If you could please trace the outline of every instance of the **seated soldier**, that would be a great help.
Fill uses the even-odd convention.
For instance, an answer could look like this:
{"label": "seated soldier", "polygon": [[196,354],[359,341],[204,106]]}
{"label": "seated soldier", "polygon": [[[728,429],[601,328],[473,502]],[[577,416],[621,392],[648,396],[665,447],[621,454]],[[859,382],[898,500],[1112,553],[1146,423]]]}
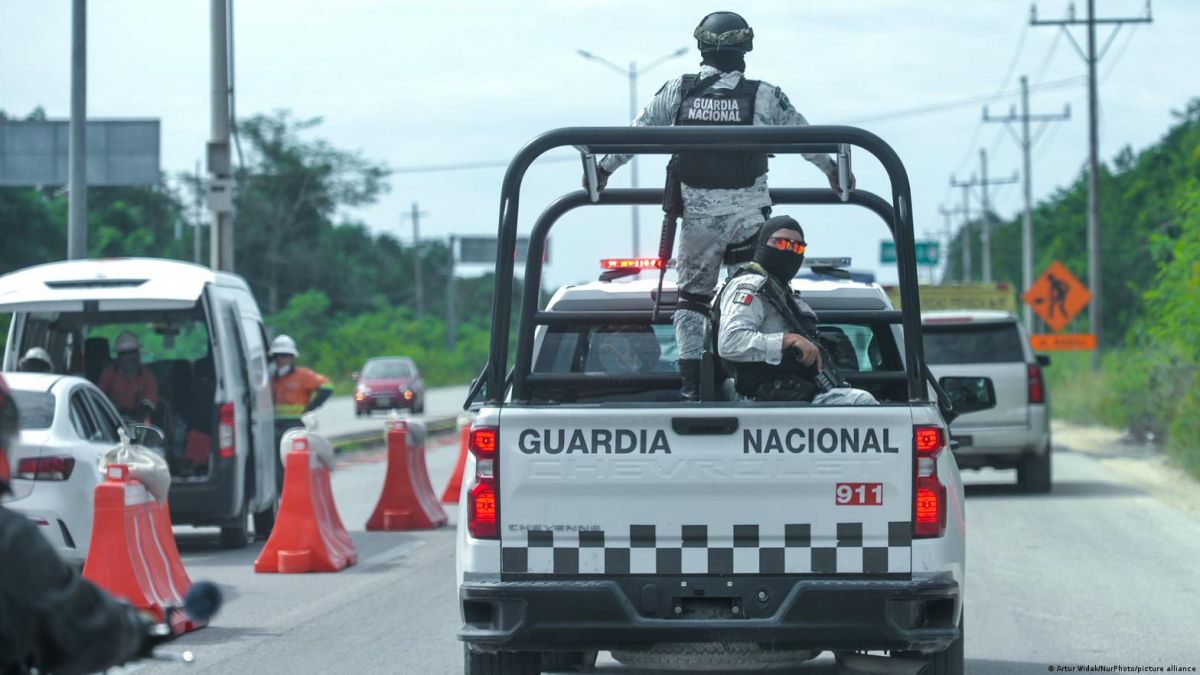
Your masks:
{"label": "seated soldier", "polygon": [[101,373],[98,385],[114,404],[122,416],[140,421],[148,421],[158,407],[159,400],[157,379],[150,370],[142,366],[140,354],[140,342],[132,332],[124,331],[117,337],[115,345],[117,354],[117,360],[105,368]]}
{"label": "seated soldier", "polygon": [[869,392],[849,387],[842,379],[832,359],[820,344],[816,313],[790,290],[789,283],[802,266],[806,246],[803,231],[795,220],[785,215],[765,221],[758,235],[753,261],[738,268],[731,276],[719,296],[714,324],[718,326],[717,351],[727,369],[735,374],[735,389],[743,396],[760,401],[793,401],[829,405],[866,405],[879,403]]}

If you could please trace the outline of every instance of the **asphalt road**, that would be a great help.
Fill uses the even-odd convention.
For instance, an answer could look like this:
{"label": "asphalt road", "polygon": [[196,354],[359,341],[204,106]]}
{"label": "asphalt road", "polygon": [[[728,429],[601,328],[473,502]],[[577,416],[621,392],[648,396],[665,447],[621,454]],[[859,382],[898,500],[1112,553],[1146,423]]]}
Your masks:
{"label": "asphalt road", "polygon": [[[330,398],[317,412],[318,431],[326,436],[333,437],[378,430],[382,433],[388,413],[377,412],[365,417],[356,417],[354,413],[354,404],[352,396],[339,396]],[[426,403],[424,415],[411,415],[415,419],[435,420],[455,417],[460,413],[469,388],[465,386],[448,386],[450,387],[431,388],[426,391]]]}
{"label": "asphalt road", "polygon": [[[1025,496],[1012,487],[1013,472],[968,473],[967,672],[973,675],[1044,672],[1057,665],[1200,666],[1200,619],[1196,610],[1200,605],[1200,518],[1172,506],[1093,455],[1055,448],[1055,489],[1049,496]],[[360,554],[360,564],[333,575],[256,575],[250,567],[259,545],[237,552],[220,551],[214,533],[179,530],[186,565],[193,579],[211,579],[227,588],[227,605],[211,626],[181,639],[172,650],[193,649],[198,660],[186,673],[461,673],[461,645],[453,638],[458,624],[454,575],[454,507],[448,508],[452,527],[415,533],[366,533],[362,529],[381,487],[384,465],[366,454],[334,474],[335,499]],[[440,491],[455,459],[456,447],[431,448],[427,459],[435,491]],[[838,673],[837,665],[827,656],[786,672],[809,675]],[[643,675],[602,656],[599,672]],[[182,665],[152,664],[135,668],[140,672],[185,672]]]}

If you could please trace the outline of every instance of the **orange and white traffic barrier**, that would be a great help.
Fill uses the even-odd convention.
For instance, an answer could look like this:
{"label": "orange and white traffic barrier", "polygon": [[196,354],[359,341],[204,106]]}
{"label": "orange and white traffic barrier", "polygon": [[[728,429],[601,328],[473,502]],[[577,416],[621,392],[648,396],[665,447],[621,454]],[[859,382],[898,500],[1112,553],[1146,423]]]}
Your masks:
{"label": "orange and white traffic barrier", "polygon": [[468,450],[469,435],[472,422],[472,416],[465,414],[459,414],[457,421],[459,440],[459,452],[453,472],[441,496],[441,503],[452,504],[458,502],[462,486]]}
{"label": "orange and white traffic barrier", "polygon": [[356,563],[357,555],[352,542],[338,515],[331,490],[329,469],[322,449],[328,445],[324,439],[303,429],[288,431],[281,443],[281,450],[289,449],[285,457],[284,488],[274,528],[254,565],[255,571],[261,573],[288,573],[335,572]]}
{"label": "orange and white traffic barrier", "polygon": [[180,612],[166,612],[170,608],[182,607],[183,599],[191,584],[176,546],[166,505],[157,502],[142,483],[130,477],[129,467],[124,464],[108,464],[106,481],[95,487],[93,525],[83,576],[112,594],[122,598],[138,609],[151,613],[159,621],[171,621],[176,632],[185,632],[202,627],[206,624],[185,619]]}
{"label": "orange and white traffic barrier", "polygon": [[425,444],[426,428],[424,423],[406,420],[389,420],[385,433],[388,457],[388,465],[383,490],[376,507],[365,527],[368,531],[433,529],[444,525],[449,521],[430,483],[425,460]]}

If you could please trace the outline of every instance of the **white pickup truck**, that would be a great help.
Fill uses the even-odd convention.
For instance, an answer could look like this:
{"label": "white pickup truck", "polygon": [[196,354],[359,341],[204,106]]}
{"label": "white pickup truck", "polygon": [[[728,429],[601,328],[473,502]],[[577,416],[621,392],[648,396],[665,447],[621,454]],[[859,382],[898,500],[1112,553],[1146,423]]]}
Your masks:
{"label": "white pickup truck", "polygon": [[[584,668],[603,650],[627,665],[689,669],[794,663],[830,650],[846,663],[886,658],[929,662],[936,675],[963,673],[962,603],[965,551],[963,495],[944,416],[923,363],[907,179],[891,148],[870,133],[847,127],[563,129],[538,137],[516,157],[505,181],[490,364],[473,392],[477,409],[461,501],[457,570],[467,674],[524,674]],[[654,151],[725,143],[776,153],[849,151],[835,143],[852,143],[878,156],[893,179],[893,204],[864,191],[848,192],[848,202],[876,211],[895,231],[905,312],[895,311],[877,286],[841,282],[795,281],[793,286],[819,314],[823,331],[840,333],[850,348],[837,354],[838,365],[851,384],[871,390],[882,405],[857,407],[817,406],[735,400],[708,361],[701,403],[681,403],[671,318],[675,289],[646,281],[596,283],[562,288],[542,311],[537,296],[545,237],[561,214],[593,201],[603,204],[655,203],[660,190],[610,190],[598,197],[573,192],[551,205],[536,222],[530,241],[513,367],[507,374],[513,257],[520,176],[535,156],[552,147],[570,144],[583,152]],[[773,191],[775,204],[836,203],[828,190]]]}

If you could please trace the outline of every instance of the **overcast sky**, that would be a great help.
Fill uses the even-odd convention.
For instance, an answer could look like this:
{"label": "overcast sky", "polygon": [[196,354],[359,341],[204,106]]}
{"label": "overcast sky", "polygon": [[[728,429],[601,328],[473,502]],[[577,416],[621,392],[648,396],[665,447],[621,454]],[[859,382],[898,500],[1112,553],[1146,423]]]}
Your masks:
{"label": "overcast sky", "polygon": [[[1023,73],[1037,86],[1083,75],[1084,63],[1056,28],[1028,28],[1029,5],[1019,0],[952,0],[734,1],[708,5],[680,0],[465,1],[337,0],[235,0],[237,110],[240,116],[277,109],[326,120],[314,133],[397,168],[509,159],[526,140],[555,126],[627,124],[628,88],[624,77],[575,53],[584,48],[617,63],[649,62],[680,47],[694,47],[691,31],[706,11],[727,8],[742,13],[756,30],[755,49],[747,58],[749,75],[781,86],[812,123],[845,123],[1012,90]],[[165,172],[190,171],[203,152],[209,129],[209,3],[201,0],[103,0],[89,3],[89,115],[95,117],[154,117],[162,120],[162,164]],[[1153,25],[1124,28],[1101,63],[1102,158],[1111,158],[1122,146],[1144,147],[1159,138],[1171,122],[1170,113],[1198,94],[1200,1],[1155,0]],[[961,195],[946,185],[952,173],[965,180],[979,171],[978,148],[989,149],[992,176],[1009,176],[1020,167],[1020,153],[1001,125],[980,125],[981,103],[860,123],[895,146],[910,172],[918,237],[943,230],[938,206],[958,207]],[[21,116],[41,104],[52,118],[69,114],[70,1],[0,0],[0,108]],[[428,215],[422,220],[422,237],[495,233],[502,167],[466,171],[395,174],[390,191],[374,206],[344,214],[377,230],[412,237],[400,215],[415,200]],[[629,209],[583,209],[555,229],[547,280],[552,285],[595,278],[599,258],[631,254]],[[1079,175],[1086,157],[1086,87],[1075,83],[1033,92],[1033,112],[1056,112],[1071,103],[1072,120],[1050,126],[1034,151],[1034,195],[1041,199]],[[854,209],[828,207],[789,211],[807,227],[811,255],[852,255],[857,269],[876,269],[884,282],[895,278],[894,268],[878,263],[882,225]],[[578,185],[577,162],[539,164],[529,173],[521,202],[524,229],[545,203]],[[775,187],[825,185],[823,176],[797,156],[773,160],[770,183]],[[648,99],[668,77],[696,70],[699,54],[693,50],[641,77],[638,98]],[[860,155],[855,165],[859,186],[889,196],[879,166]],[[1099,16],[1141,16],[1145,0],[1096,0]],[[661,211],[647,206],[642,212],[642,254],[651,254],[656,244]],[[994,203],[1003,215],[1021,209],[1020,186],[1001,187]],[[641,163],[641,185],[661,185],[663,161],[651,157]],[[1040,0],[1039,16],[1058,19],[1067,13],[1066,0]],[[1018,99],[1010,95],[991,102],[993,114],[1004,114]],[[628,166],[611,183],[628,186]]]}

